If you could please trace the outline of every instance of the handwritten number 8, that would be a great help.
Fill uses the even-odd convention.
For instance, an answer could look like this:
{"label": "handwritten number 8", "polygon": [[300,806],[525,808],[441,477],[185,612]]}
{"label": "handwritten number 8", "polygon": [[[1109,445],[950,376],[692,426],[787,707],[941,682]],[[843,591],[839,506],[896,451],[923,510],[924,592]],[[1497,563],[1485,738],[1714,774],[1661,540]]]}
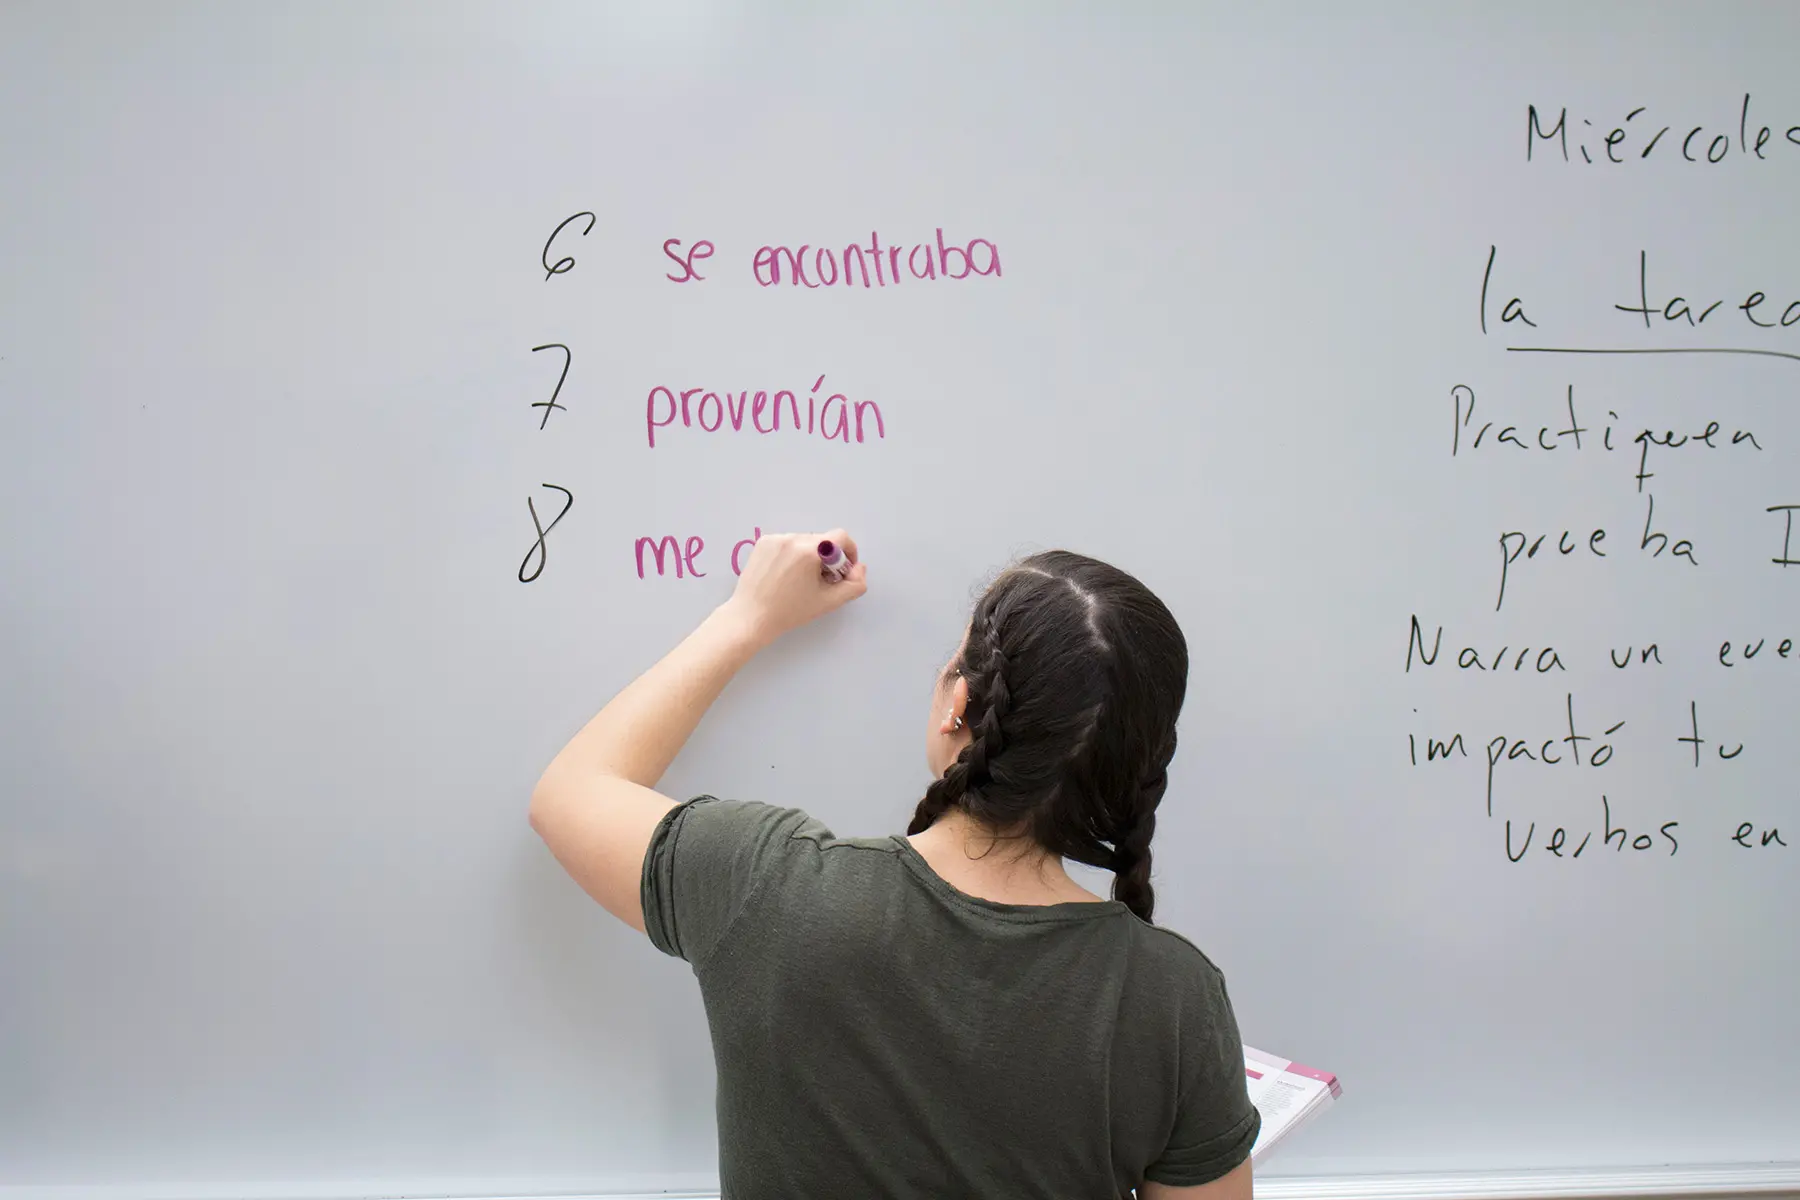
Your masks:
{"label": "handwritten number 8", "polygon": [[[543,524],[532,498],[528,496],[528,508],[536,534],[536,539],[521,564],[517,576],[521,583],[531,583],[541,575],[547,563],[547,537],[572,507],[573,496],[570,490],[559,485],[544,483],[542,487],[562,493],[565,499],[562,508],[547,526]],[[534,557],[537,563],[533,568]]]}

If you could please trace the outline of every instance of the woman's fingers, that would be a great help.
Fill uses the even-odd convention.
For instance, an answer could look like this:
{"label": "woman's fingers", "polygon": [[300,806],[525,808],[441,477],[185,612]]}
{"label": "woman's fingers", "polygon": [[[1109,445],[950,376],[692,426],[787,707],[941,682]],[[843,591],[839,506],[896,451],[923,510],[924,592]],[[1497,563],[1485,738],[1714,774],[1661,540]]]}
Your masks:
{"label": "woman's fingers", "polygon": [[859,561],[859,555],[855,541],[847,531],[840,527],[832,530],[822,535],[823,540],[829,540],[840,546],[848,559],[853,563]]}
{"label": "woman's fingers", "polygon": [[[858,549],[852,535],[838,527],[822,534],[788,533],[765,533],[756,545],[734,589],[733,599],[754,616],[758,628],[775,637],[862,596],[867,590],[867,566],[858,560]],[[836,578],[822,570],[818,547],[830,541],[850,564],[849,570]]]}

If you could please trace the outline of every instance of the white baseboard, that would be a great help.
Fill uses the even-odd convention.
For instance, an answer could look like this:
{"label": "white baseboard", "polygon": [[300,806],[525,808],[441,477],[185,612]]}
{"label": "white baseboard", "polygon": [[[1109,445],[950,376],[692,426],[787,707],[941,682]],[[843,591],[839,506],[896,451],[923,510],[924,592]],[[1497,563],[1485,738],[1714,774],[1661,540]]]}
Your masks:
{"label": "white baseboard", "polygon": [[1732,1198],[1757,1196],[1769,1200],[1784,1197],[1800,1200],[1800,1162],[1752,1165],[1494,1173],[1367,1176],[1316,1178],[1269,1176],[1256,1179],[1256,1200],[1621,1200],[1628,1197]]}
{"label": "white baseboard", "polygon": [[[1756,1196],[1760,1200],[1800,1200],[1800,1162],[1692,1167],[1312,1177],[1263,1176],[1255,1181],[1256,1200],[1621,1200],[1650,1197],[1719,1200]],[[473,1193],[441,1181],[429,1189],[270,1187],[230,1187],[217,1185],[193,1187],[21,1187],[0,1185],[0,1200],[250,1200],[486,1200],[720,1200],[718,1191],[673,1191],[618,1193],[541,1192],[528,1195],[507,1191]]]}

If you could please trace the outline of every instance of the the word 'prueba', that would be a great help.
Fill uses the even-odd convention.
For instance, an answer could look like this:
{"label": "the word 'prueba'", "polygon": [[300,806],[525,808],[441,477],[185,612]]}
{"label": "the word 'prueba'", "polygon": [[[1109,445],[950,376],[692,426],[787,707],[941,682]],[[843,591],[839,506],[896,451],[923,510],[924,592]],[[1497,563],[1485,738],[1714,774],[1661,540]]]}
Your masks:
{"label": "the word 'prueba'", "polygon": [[[1577,554],[1584,558],[1607,559],[1609,550],[1603,545],[1608,533],[1602,526],[1590,529],[1553,531],[1511,530],[1500,532],[1498,540],[1501,561],[1495,610],[1500,611],[1506,598],[1509,575],[1522,560],[1556,561]],[[1654,494],[1647,494],[1645,521],[1637,549],[1655,559],[1668,552],[1670,560],[1683,559],[1691,566],[1699,566],[1694,543],[1690,538],[1674,537],[1656,526]]]}

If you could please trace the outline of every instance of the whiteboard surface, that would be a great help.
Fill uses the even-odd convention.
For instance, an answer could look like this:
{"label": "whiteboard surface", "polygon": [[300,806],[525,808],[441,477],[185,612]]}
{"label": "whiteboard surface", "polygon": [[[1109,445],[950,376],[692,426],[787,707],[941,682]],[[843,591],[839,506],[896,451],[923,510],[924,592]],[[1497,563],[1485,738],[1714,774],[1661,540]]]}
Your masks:
{"label": "whiteboard surface", "polygon": [[[1783,567],[1783,505],[1800,504],[1800,358],[1800,324],[1778,325],[1800,292],[1799,10],[1783,5],[1177,6],[690,5],[9,5],[0,16],[0,578],[0,1183],[520,1192],[716,1187],[711,1057],[693,981],[578,893],[527,830],[523,808],[535,775],[578,724],[729,592],[731,546],[755,530],[847,524],[873,567],[869,598],[751,666],[678,762],[666,785],[805,806],[844,834],[898,831],[923,787],[923,706],[976,586],[1013,552],[1064,544],[1138,570],[1184,621],[1196,665],[1157,848],[1158,918],[1197,940],[1226,971],[1247,1041],[1339,1073],[1346,1098],[1269,1165],[1269,1174],[1321,1175],[1800,1160],[1797,716],[1800,570]],[[992,243],[996,272],[814,288],[759,282],[758,248],[925,247]],[[847,444],[703,407],[705,391],[810,394],[878,405],[882,426]],[[703,538],[698,578],[637,574],[635,538]],[[1776,354],[1569,355],[1511,348],[1754,349]],[[694,393],[694,426],[661,421],[657,388]],[[1716,443],[1641,449],[1639,432],[1703,433]],[[665,241],[713,246],[688,283]],[[1692,328],[1665,301],[1724,302]],[[1641,549],[1650,498],[1667,553]]]}

